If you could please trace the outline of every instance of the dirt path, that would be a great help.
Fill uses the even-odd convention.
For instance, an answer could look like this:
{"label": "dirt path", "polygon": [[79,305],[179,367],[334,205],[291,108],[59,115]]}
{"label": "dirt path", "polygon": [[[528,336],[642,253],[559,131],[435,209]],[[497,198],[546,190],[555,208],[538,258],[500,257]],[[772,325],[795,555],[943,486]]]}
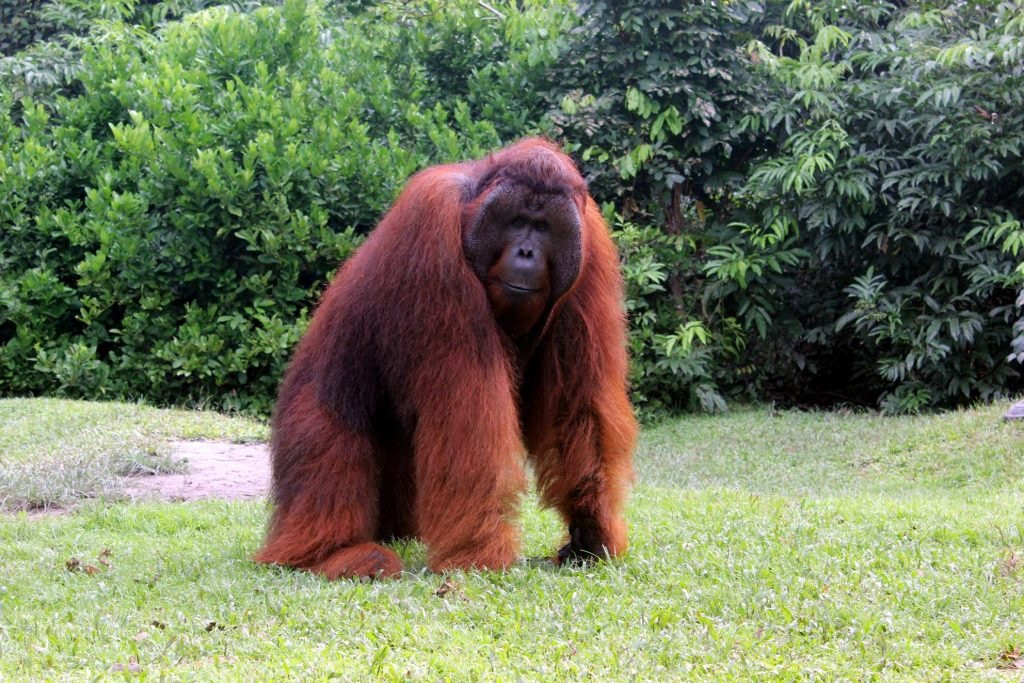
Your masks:
{"label": "dirt path", "polygon": [[265,497],[269,490],[270,478],[269,453],[265,444],[237,444],[213,441],[176,441],[171,444],[172,459],[187,462],[187,471],[181,474],[163,474],[125,478],[124,490],[130,498],[138,500],[161,500],[183,501],[216,498],[225,499],[249,499]]}

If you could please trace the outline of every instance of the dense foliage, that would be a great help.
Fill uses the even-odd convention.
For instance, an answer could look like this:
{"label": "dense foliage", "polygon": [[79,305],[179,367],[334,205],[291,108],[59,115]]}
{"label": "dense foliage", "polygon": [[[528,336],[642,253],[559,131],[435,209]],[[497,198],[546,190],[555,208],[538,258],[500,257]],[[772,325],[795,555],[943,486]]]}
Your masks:
{"label": "dense foliage", "polygon": [[[0,79],[6,80],[16,97],[32,94],[50,98],[58,94],[77,94],[81,92],[77,75],[82,66],[80,48],[90,42],[89,34],[109,22],[122,22],[144,29],[150,29],[219,2],[215,0],[55,0],[0,0],[0,55],[10,55],[0,58]],[[240,8],[260,6],[262,0],[234,0],[231,6]]]}
{"label": "dense foliage", "polygon": [[682,3],[672,0],[633,2],[594,0],[579,3],[586,19],[556,70],[554,81],[565,85],[551,92],[551,118],[557,134],[579,152],[594,193],[615,208],[628,283],[636,399],[650,410],[701,407],[709,411],[725,407],[719,388],[723,369],[733,379],[736,375],[727,369],[739,363],[742,340],[735,322],[717,314],[717,305],[708,298],[704,268],[706,247],[719,241],[715,229],[729,213],[733,193],[742,186],[749,161],[769,148],[770,141],[741,125],[744,116],[763,107],[764,77],[754,71],[743,45],[762,33],[770,18],[761,3],[749,0],[726,3]]}
{"label": "dense foliage", "polygon": [[[105,23],[83,45],[75,95],[54,97],[50,105],[0,92],[0,337],[0,394],[55,392],[76,396],[143,396],[162,403],[204,398],[219,406],[267,411],[286,359],[326,278],[367,232],[411,173],[431,163],[479,155],[501,143],[487,112],[499,112],[513,126],[541,102],[521,90],[530,70],[543,68],[547,43],[533,34],[548,25],[554,38],[558,24],[532,17],[533,7],[499,18],[473,3],[428,2],[380,8],[334,19],[299,1],[243,13],[222,7],[207,9],[151,32],[119,22]],[[450,92],[451,74],[445,71],[445,49],[489,66],[466,75],[460,92]],[[456,46],[455,35],[472,36]]]}
{"label": "dense foliage", "polygon": [[[735,306],[755,301],[775,340],[791,347],[787,356],[814,388],[878,402],[887,411],[901,412],[996,397],[1022,387],[1019,370],[1022,359],[1021,289],[1024,279],[1024,89],[1024,3],[952,3],[904,9],[876,0],[855,5],[795,3],[775,35],[795,56],[777,56],[760,45],[754,47],[781,92],[744,121],[745,128],[778,138],[781,151],[752,167],[743,198],[757,209],[727,245],[732,268],[754,274],[727,293]],[[779,272],[755,265],[797,246],[807,255]]]}
{"label": "dense foliage", "polygon": [[779,2],[680,3],[670,0],[453,1],[273,0],[62,0],[21,4],[0,0],[0,15],[20,17],[0,27],[0,46],[12,55],[0,58],[0,394],[60,393],[77,396],[142,396],[165,404],[205,398],[217,406],[266,411],[286,358],[326,278],[367,232],[411,173],[434,162],[472,156],[532,132],[548,132],[575,153],[616,231],[627,278],[635,402],[647,414],[693,408],[719,411],[729,398],[875,406],[898,413],[1020,392],[1024,352],[1024,189],[1024,2]]}
{"label": "dense foliage", "polygon": [[854,3],[681,3],[653,0],[625,3],[598,1],[586,3],[588,20],[562,66],[566,86],[550,95],[559,132],[575,142],[596,186],[627,219],[620,234],[630,292],[637,395],[649,408],[722,405],[721,394],[804,403],[877,405],[898,412],[988,398],[1019,390],[1024,332],[1021,305],[1024,194],[1022,178],[1024,70],[1024,3],[943,3],[909,7],[874,1]]}
{"label": "dense foliage", "polygon": [[0,0],[0,55],[13,54],[33,43],[49,37],[56,29],[53,23],[37,16],[37,11],[44,0]]}

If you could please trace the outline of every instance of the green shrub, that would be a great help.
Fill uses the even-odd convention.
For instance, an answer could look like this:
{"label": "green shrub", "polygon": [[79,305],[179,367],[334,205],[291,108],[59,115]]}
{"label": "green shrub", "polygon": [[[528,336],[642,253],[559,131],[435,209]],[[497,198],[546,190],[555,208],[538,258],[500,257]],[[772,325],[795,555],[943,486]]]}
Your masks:
{"label": "green shrub", "polygon": [[1024,350],[1024,172],[1024,54],[1021,3],[752,2],[680,3],[668,0],[444,1],[239,2],[210,8],[211,0],[60,0],[33,8],[34,17],[68,32],[0,60],[0,394],[57,393],[82,397],[145,397],[164,404],[202,398],[217,407],[267,411],[283,366],[326,279],[367,233],[412,172],[433,163],[474,156],[536,130],[550,132],[580,158],[594,195],[604,204],[622,253],[631,325],[634,399],[648,416],[683,409],[721,410],[727,398],[879,406],[893,413],[974,401],[1020,391]]}
{"label": "green shrub", "polygon": [[632,329],[635,401],[647,413],[692,409],[719,410],[725,405],[721,390],[741,384],[750,372],[741,366],[745,337],[735,311],[722,309],[708,288],[704,267],[709,249],[719,245],[735,191],[741,187],[751,158],[769,147],[763,137],[740,126],[743,117],[762,108],[764,77],[752,70],[748,52],[742,48],[780,13],[778,2],[682,3],[672,0],[629,1],[593,0],[579,3],[586,22],[554,70],[549,100],[553,130],[578,152],[596,198],[611,204],[624,223],[618,237],[625,256]]}
{"label": "green shrub", "polygon": [[[543,68],[564,17],[551,19],[549,41],[531,40],[545,14],[533,4],[500,19],[473,2],[379,5],[365,12],[327,14],[315,5],[295,1],[246,13],[215,6],[153,31],[119,22],[105,23],[83,41],[75,95],[54,97],[52,106],[0,90],[0,345],[0,394],[56,393],[82,397],[145,397],[160,404],[202,399],[217,407],[267,412],[286,360],[326,279],[374,224],[411,173],[432,163],[480,155],[522,131],[497,128],[478,113],[502,109],[510,127],[541,101],[522,94],[523,83]],[[463,94],[445,94],[446,82],[437,78],[423,45],[434,45],[434,57],[447,49],[495,52],[494,63],[470,76]],[[475,37],[472,46],[445,43],[445,34],[466,30]]]}
{"label": "green shrub", "polygon": [[808,357],[816,384],[876,402],[888,412],[902,412],[995,398],[1021,389],[1019,366],[1022,359],[1021,289],[1024,279],[1024,71],[1024,14],[1019,3],[942,3],[900,10],[887,3],[793,4],[788,26],[774,31],[788,46],[781,57],[763,47],[754,47],[779,88],[767,107],[744,120],[746,130],[779,137],[781,150],[751,169],[745,199],[757,205],[759,215],[732,238],[739,261],[765,258],[764,238],[776,245],[798,244],[807,254],[782,275],[813,281],[816,310],[800,312],[769,270],[754,287],[734,292],[733,305],[763,294],[770,326]]}
{"label": "green shrub", "polygon": [[[614,215],[610,205],[607,211],[622,261],[622,270],[626,286],[626,308],[630,323],[629,338],[631,369],[632,399],[647,419],[674,412],[682,406],[712,411],[722,410],[726,407],[711,376],[718,349],[709,344],[710,332],[701,318],[687,314],[687,306],[678,306],[679,297],[666,295],[671,274],[678,271],[680,263],[692,262],[693,242],[687,236],[666,234],[655,227],[636,224]],[[696,307],[700,303],[693,297],[688,303]]]}
{"label": "green shrub", "polygon": [[0,55],[11,55],[23,49],[34,42],[45,40],[59,28],[52,22],[43,17],[38,16],[38,10],[45,0],[0,0]]}
{"label": "green shrub", "polygon": [[[0,80],[6,80],[17,97],[32,96],[49,104],[57,94],[79,94],[77,75],[82,66],[79,47],[91,31],[102,31],[107,22],[121,21],[148,29],[213,4],[219,4],[217,0],[28,0],[0,0],[0,56],[0,74]],[[234,0],[232,6],[258,6],[262,0]]]}
{"label": "green shrub", "polygon": [[559,66],[549,98],[555,130],[576,143],[596,194],[625,219],[619,233],[630,297],[636,398],[645,411],[691,407],[719,409],[724,396],[797,403],[869,405],[895,413],[989,399],[1021,390],[1019,366],[1024,359],[1023,191],[1024,18],[1020,3],[778,3],[695,3],[595,0],[581,4],[588,22]]}

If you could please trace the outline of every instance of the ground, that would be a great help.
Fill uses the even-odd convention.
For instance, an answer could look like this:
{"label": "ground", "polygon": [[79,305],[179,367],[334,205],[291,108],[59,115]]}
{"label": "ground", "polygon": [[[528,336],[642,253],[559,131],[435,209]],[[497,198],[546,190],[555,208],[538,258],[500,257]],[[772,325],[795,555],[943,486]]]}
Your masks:
{"label": "ground", "polygon": [[126,477],[124,491],[132,499],[160,499],[174,501],[187,501],[205,499],[220,499],[241,500],[265,497],[269,490],[270,480],[269,449],[265,444],[238,444],[216,441],[188,441],[179,440],[170,443],[172,461],[184,463],[187,469],[182,473],[163,473]]}
{"label": "ground", "polygon": [[[265,449],[267,423],[200,412],[159,410],[136,404],[0,399],[0,680],[101,680],[138,675],[153,680],[545,680],[749,680],[1022,681],[1024,656],[1024,420],[1002,420],[1010,402],[939,414],[887,419],[872,413],[813,413],[742,407],[720,416],[687,416],[643,429],[636,452],[637,479],[627,513],[632,545],[624,559],[582,567],[559,567],[544,561],[565,539],[564,524],[528,494],[521,505],[522,561],[502,572],[429,573],[422,544],[412,541],[391,544],[406,566],[400,581],[337,581],[251,562],[263,539],[267,522]],[[59,507],[65,514],[38,514]]]}

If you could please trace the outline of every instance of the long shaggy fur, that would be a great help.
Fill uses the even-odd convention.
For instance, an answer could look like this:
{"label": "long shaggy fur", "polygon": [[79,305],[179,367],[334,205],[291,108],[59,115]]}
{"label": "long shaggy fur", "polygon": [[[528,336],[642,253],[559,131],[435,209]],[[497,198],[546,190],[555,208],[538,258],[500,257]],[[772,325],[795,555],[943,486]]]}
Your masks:
{"label": "long shaggy fur", "polygon": [[[363,246],[344,264],[325,293],[282,383],[272,427],[274,509],[265,544],[254,559],[309,570],[329,577],[394,575],[402,570],[398,556],[380,544],[394,538],[418,537],[427,544],[430,569],[508,567],[518,553],[517,505],[525,484],[522,463],[524,451],[536,470],[543,502],[559,511],[571,530],[569,545],[596,546],[614,557],[627,549],[627,536],[622,511],[629,482],[636,426],[627,397],[623,291],[616,252],[600,214],[572,162],[549,142],[530,138],[478,161],[429,168],[415,175]],[[496,322],[485,288],[464,257],[461,231],[473,219],[485,189],[510,174],[539,188],[562,187],[571,190],[582,217],[582,263],[576,282],[553,306],[526,345],[510,340]]]}

